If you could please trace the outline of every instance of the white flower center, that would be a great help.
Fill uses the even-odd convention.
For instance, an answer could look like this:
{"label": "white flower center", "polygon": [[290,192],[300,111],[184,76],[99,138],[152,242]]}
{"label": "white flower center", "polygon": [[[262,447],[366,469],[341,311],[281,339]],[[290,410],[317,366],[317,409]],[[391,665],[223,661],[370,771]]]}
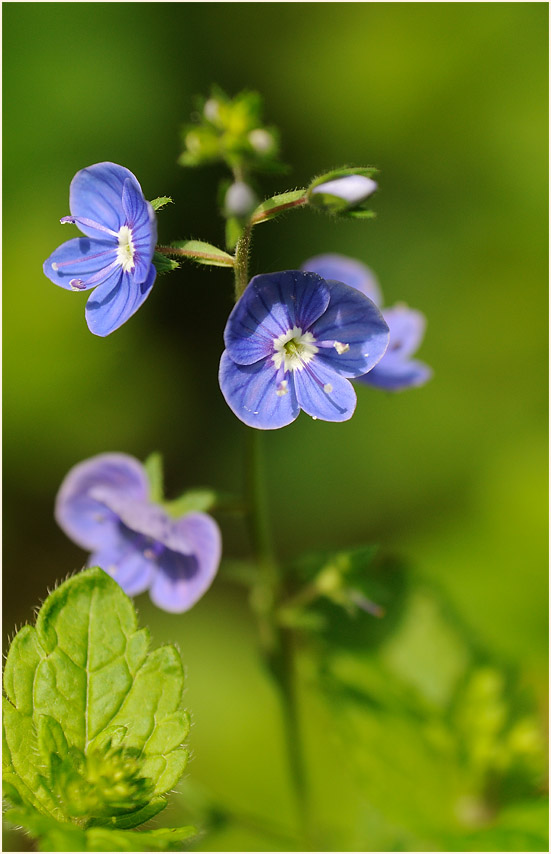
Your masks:
{"label": "white flower center", "polygon": [[289,371],[302,370],[313,358],[318,351],[313,334],[309,332],[302,333],[302,329],[295,326],[294,327],[273,340],[274,348],[274,352],[272,358],[276,369],[279,369],[283,363],[285,372]]}
{"label": "white flower center", "polygon": [[135,267],[134,258],[135,250],[132,238],[132,230],[127,226],[122,226],[119,231],[118,236],[119,245],[117,251],[117,260],[122,267],[124,272],[129,272]]}

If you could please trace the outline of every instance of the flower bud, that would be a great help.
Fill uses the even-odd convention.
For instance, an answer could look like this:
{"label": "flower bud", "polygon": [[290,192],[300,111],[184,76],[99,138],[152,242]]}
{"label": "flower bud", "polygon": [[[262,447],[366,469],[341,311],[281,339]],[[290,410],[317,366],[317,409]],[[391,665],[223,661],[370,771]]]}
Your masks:
{"label": "flower bud", "polygon": [[375,170],[371,168],[358,168],[356,172],[354,169],[346,169],[336,170],[320,177],[311,183],[308,193],[308,200],[310,204],[332,214],[349,214],[353,216],[369,217],[375,215],[370,211],[365,210],[364,204],[369,197],[378,189],[378,185],[371,176]]}
{"label": "flower bud", "polygon": [[226,215],[243,219],[249,216],[258,204],[258,199],[249,185],[242,181],[237,181],[228,188],[226,193],[224,203]]}
{"label": "flower bud", "polygon": [[349,207],[356,206],[365,200],[375,192],[378,188],[377,183],[370,178],[359,175],[350,175],[330,181],[329,181],[314,187],[311,191],[312,194],[327,194],[335,197],[347,203]]}
{"label": "flower bud", "polygon": [[274,138],[270,132],[262,128],[257,128],[248,133],[248,139],[252,147],[260,154],[266,154],[270,152],[274,149]]}

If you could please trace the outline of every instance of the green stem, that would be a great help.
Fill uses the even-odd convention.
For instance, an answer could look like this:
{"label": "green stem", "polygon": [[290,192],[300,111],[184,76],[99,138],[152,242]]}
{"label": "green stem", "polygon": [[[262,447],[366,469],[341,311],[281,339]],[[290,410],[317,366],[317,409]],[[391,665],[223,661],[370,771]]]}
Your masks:
{"label": "green stem", "polygon": [[258,617],[262,651],[270,667],[277,643],[274,621],[274,611],[278,585],[278,574],[273,551],[266,497],[263,486],[262,432],[253,428],[247,428],[246,469],[246,485],[249,525],[253,550],[258,568],[258,580],[252,592],[252,605]]}
{"label": "green stem", "polygon": [[248,282],[248,265],[252,233],[252,227],[248,223],[244,228],[235,250],[235,264],[234,268],[235,280],[235,301],[237,302],[247,286]]}
{"label": "green stem", "polygon": [[309,847],[309,811],[306,778],[300,732],[299,709],[294,668],[293,634],[277,624],[276,614],[281,598],[281,581],[273,550],[266,496],[264,486],[264,462],[262,456],[263,432],[248,427],[247,438],[247,488],[249,511],[250,533],[258,569],[258,581],[252,592],[251,603],[257,616],[262,654],[266,665],[277,686],[281,704],[285,739],[290,773],[296,797],[298,815],[304,846]]}
{"label": "green stem", "polygon": [[[276,615],[282,596],[282,586],[280,573],[274,553],[265,488],[264,463],[262,452],[263,431],[248,427],[246,437],[246,499],[251,540],[258,571],[257,581],[251,592],[251,605],[257,616],[261,650],[267,668],[277,685],[281,703],[290,774],[295,791],[300,826],[305,848],[309,848],[309,815],[306,779],[302,749],[294,667],[293,637],[291,632],[278,624]],[[248,283],[248,263],[253,225],[248,223],[236,247],[234,272],[235,278],[235,298],[237,302]]]}

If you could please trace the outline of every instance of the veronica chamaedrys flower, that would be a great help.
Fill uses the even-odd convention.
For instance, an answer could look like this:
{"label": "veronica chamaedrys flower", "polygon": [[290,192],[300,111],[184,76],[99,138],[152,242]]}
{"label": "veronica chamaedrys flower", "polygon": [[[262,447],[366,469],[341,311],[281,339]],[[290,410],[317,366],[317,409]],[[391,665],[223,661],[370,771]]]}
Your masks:
{"label": "veronica chamaedrys flower", "polygon": [[285,426],[295,420],[301,409],[314,418],[329,421],[344,421],[352,416],[356,403],[356,395],[349,379],[370,371],[382,357],[388,344],[388,327],[373,301],[349,286],[335,281],[327,281],[312,272],[286,271],[253,277],[231,313],[224,332],[226,348],[221,359],[219,376],[222,393],[233,412],[246,424],[262,429],[273,429]]}
{"label": "veronica chamaedrys flower", "polygon": [[[390,331],[390,341],[386,353],[376,366],[369,373],[355,378],[361,382],[389,391],[398,391],[408,388],[422,385],[432,377],[432,369],[425,364],[411,358],[420,346],[425,332],[426,320],[422,313],[403,304],[397,304],[392,307],[382,309],[382,313]],[[305,262],[302,269],[316,273],[325,278],[329,277],[345,283],[365,294],[377,304],[381,306],[382,297],[378,283],[372,271],[361,262],[342,255],[329,253],[314,257]]]}
{"label": "veronica chamaedrys flower", "polygon": [[62,218],[61,223],[76,224],[85,236],[71,239],[56,249],[43,265],[44,273],[55,284],[72,291],[82,291],[97,288],[88,300],[85,312],[87,324],[91,332],[102,337],[111,333],[129,319],[146,299],[154,283],[156,272],[152,260],[157,238],[156,216],[151,205],[145,198],[136,177],[125,167],[109,162],[102,162],[83,169],[74,176],[70,188],[70,215]]}
{"label": "veronica chamaedrys flower", "polygon": [[137,459],[122,453],[106,453],[94,457],[74,466],[64,479],[56,498],[55,517],[62,530],[76,543],[91,553],[87,565],[100,567],[114,578],[128,595],[134,596],[148,590],[153,603],[167,611],[178,613],[190,609],[210,586],[217,571],[221,555],[221,538],[217,524],[208,514],[193,512],[179,518],[172,518],[160,506],[149,502],[149,483],[144,467]]}

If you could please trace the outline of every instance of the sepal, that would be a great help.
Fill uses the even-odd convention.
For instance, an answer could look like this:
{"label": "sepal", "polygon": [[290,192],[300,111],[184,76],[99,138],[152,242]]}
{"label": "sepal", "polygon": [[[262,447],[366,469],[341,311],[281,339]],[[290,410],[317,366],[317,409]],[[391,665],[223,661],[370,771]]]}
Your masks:
{"label": "sepal", "polygon": [[157,212],[161,210],[169,204],[173,204],[173,198],[165,196],[161,196],[149,201],[155,212]]}
{"label": "sepal", "polygon": [[158,274],[161,274],[172,271],[179,268],[179,262],[159,252],[155,251],[153,257],[152,262],[154,265]]}

